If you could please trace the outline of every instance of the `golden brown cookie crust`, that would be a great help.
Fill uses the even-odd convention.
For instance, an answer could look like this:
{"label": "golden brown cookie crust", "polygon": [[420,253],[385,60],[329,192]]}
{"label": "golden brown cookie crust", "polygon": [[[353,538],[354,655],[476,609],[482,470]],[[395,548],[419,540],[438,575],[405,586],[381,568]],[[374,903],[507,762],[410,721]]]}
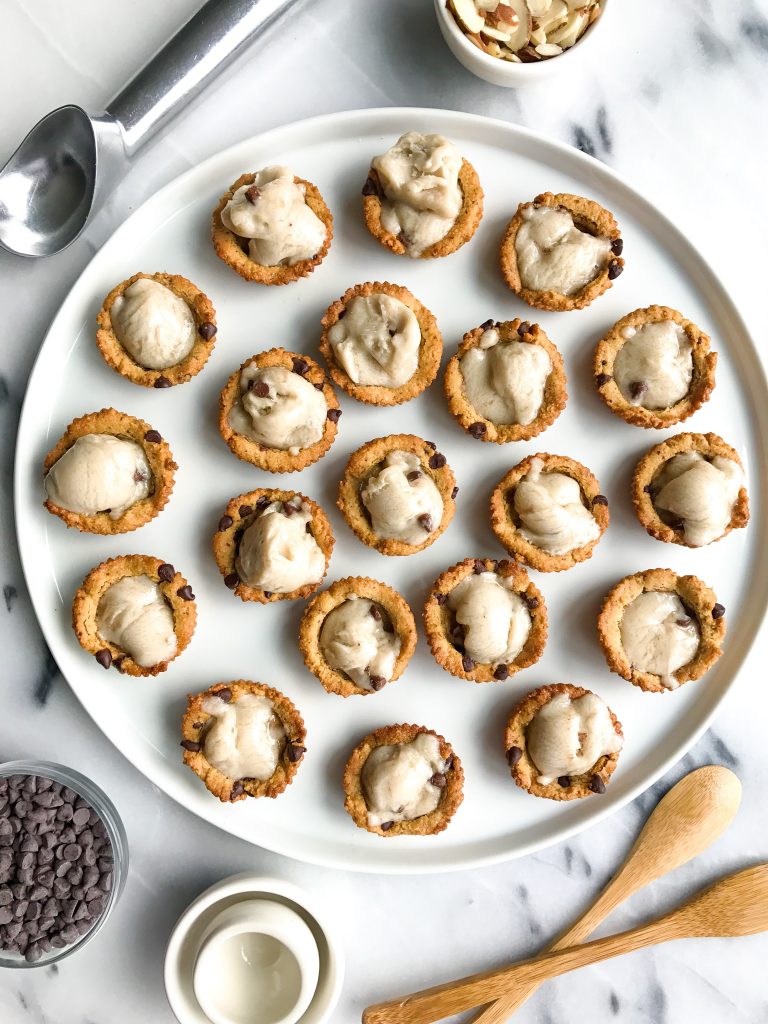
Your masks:
{"label": "golden brown cookie crust", "polygon": [[[429,259],[447,256],[456,251],[472,238],[480,222],[483,212],[483,191],[477,173],[472,165],[464,158],[458,174],[458,183],[462,193],[463,202],[455,223],[444,237],[425,249],[418,258]],[[398,255],[409,255],[405,245],[399,236],[387,231],[381,221],[383,191],[377,171],[371,168],[363,190],[363,209],[365,224],[372,236],[383,246]]]}
{"label": "golden brown cookie crust", "polygon": [[647,692],[663,693],[668,691],[660,676],[635,669],[630,662],[623,647],[621,635],[621,621],[628,605],[644,592],[664,592],[676,594],[698,624],[700,632],[700,642],[695,658],[672,674],[679,685],[698,679],[715,663],[722,653],[722,645],[726,630],[723,606],[718,604],[715,593],[698,577],[691,575],[679,576],[671,569],[651,569],[625,577],[605,597],[598,620],[598,636],[605,658],[611,670]]}
{"label": "golden brown cookie crust", "polygon": [[[558,779],[545,786],[537,781],[538,770],[527,753],[526,731],[536,713],[555,696],[565,692],[573,700],[586,696],[592,691],[570,684],[551,684],[535,689],[519,702],[512,712],[505,731],[504,747],[512,777],[517,785],[535,796],[560,801],[567,801],[603,793],[618,762],[620,752],[602,756],[588,772],[581,775],[568,777],[568,785],[563,787]],[[622,725],[609,707],[610,715],[617,734],[623,737]]]}
{"label": "golden brown cookie crust", "polygon": [[[612,281],[623,271],[624,261],[620,254],[623,248],[620,231],[617,222],[610,212],[595,201],[574,194],[546,192],[535,197],[532,202],[521,203],[505,231],[500,248],[500,260],[502,273],[508,285],[523,301],[534,307],[551,311],[565,311],[585,308],[612,286]],[[568,296],[552,290],[540,291],[529,289],[523,286],[519,272],[516,249],[516,236],[523,222],[523,210],[533,206],[564,207],[572,216],[575,224],[581,230],[610,240],[618,251],[596,277],[575,295]]]}
{"label": "golden brown cookie crust", "polygon": [[[422,726],[399,724],[380,728],[364,737],[352,752],[344,770],[343,785],[345,796],[345,809],[358,827],[386,838],[407,835],[433,835],[444,831],[462,801],[464,772],[459,759],[448,742],[439,734]],[[442,791],[442,796],[436,810],[412,820],[392,823],[389,828],[369,824],[367,818],[367,807],[362,787],[362,771],[369,755],[376,747],[410,742],[423,732],[438,738],[441,757],[450,764],[445,773],[446,784]]]}
{"label": "golden brown cookie crust", "polygon": [[[554,422],[565,407],[567,399],[567,383],[562,356],[540,326],[517,318],[511,321],[495,324],[489,321],[465,334],[456,353],[448,362],[444,378],[444,387],[451,413],[463,429],[479,440],[501,444],[513,441],[528,440],[539,434]],[[501,342],[517,341],[540,346],[548,353],[553,366],[546,382],[542,404],[536,418],[526,425],[515,423],[498,424],[480,415],[469,402],[464,389],[464,382],[459,360],[471,349],[477,347],[484,331],[493,326],[499,333]]]}
{"label": "golden brown cookie crust", "polygon": [[[665,306],[653,305],[632,312],[621,318],[598,343],[594,357],[594,379],[600,397],[612,411],[629,423],[646,428],[665,428],[688,419],[709,399],[714,388],[717,354],[710,351],[710,338],[699,327],[676,310]],[[668,408],[651,410],[628,401],[620,390],[613,376],[615,359],[627,340],[622,333],[628,327],[638,329],[645,325],[671,320],[683,328],[692,346],[693,374],[688,392],[681,400]]]}
{"label": "golden brown cookie crust", "polygon": [[150,521],[165,507],[173,489],[176,466],[169,446],[157,431],[144,421],[111,408],[106,408],[96,412],[87,414],[72,421],[53,449],[46,456],[43,465],[44,475],[82,437],[88,434],[110,434],[134,441],[142,447],[154,480],[154,491],[145,498],[134,503],[117,519],[112,519],[107,511],[89,515],[76,513],[56,505],[50,499],[44,502],[46,509],[64,521],[66,525],[82,532],[104,535],[115,535],[130,532]]}
{"label": "golden brown cookie crust", "polygon": [[[265,266],[251,259],[247,251],[247,239],[242,239],[226,227],[221,218],[221,213],[240,186],[254,184],[256,176],[253,172],[241,175],[221,198],[212,215],[212,240],[217,255],[244,279],[267,285],[283,285],[309,275],[321,263],[328,251],[333,237],[333,218],[318,188],[307,180],[294,176],[294,184],[305,186],[305,202],[326,227],[326,236],[321,249],[310,259],[302,260],[291,266]],[[246,250],[241,246],[241,241],[245,242]]]}
{"label": "golden brown cookie crust", "polygon": [[320,642],[320,633],[324,622],[328,615],[352,596],[366,598],[382,608],[393,630],[399,638],[401,645],[389,684],[399,679],[413,654],[416,644],[416,626],[413,614],[405,599],[394,589],[385,584],[367,577],[349,577],[332,583],[328,589],[317,595],[308,603],[301,621],[299,632],[299,647],[307,668],[318,678],[327,692],[346,697],[353,695],[368,695],[378,692],[371,688],[360,687],[344,673],[332,668],[324,656]]}
{"label": "golden brown cookie crust", "polygon": [[[196,603],[192,589],[185,578],[170,564],[152,556],[140,555],[127,555],[107,560],[92,570],[75,593],[72,612],[72,625],[80,645],[97,659],[104,668],[114,667],[122,673],[137,677],[155,676],[167,669],[170,662],[180,655],[191,640],[196,625]],[[155,583],[172,611],[177,644],[176,654],[172,658],[147,668],[139,665],[117,645],[105,641],[98,633],[97,614],[100,600],[110,587],[127,576],[147,575]]]}
{"label": "golden brown cookie crust", "polygon": [[[635,512],[641,524],[651,536],[658,540],[688,547],[697,547],[687,543],[682,529],[674,529],[661,519],[653,503],[650,489],[654,478],[666,462],[676,455],[685,452],[699,452],[706,457],[720,456],[731,460],[744,469],[738,453],[718,435],[711,432],[703,434],[685,432],[674,436],[652,447],[638,462],[632,481],[632,496]],[[746,527],[749,520],[749,501],[746,488],[742,486],[733,507],[730,522],[720,539],[735,529]]]}
{"label": "golden brown cookie crust", "polygon": [[[182,276],[163,273],[138,273],[113,288],[107,296],[97,318],[97,344],[105,361],[117,372],[133,382],[146,387],[164,388],[189,381],[203,368],[214,346],[217,327],[215,310],[211,301],[197,286]],[[193,315],[197,331],[197,338],[190,352],[181,362],[160,370],[148,369],[137,363],[121,345],[114,330],[111,317],[111,311],[115,301],[132,285],[140,279],[150,279],[166,287],[185,302]]]}
{"label": "golden brown cookie crust", "polygon": [[[397,434],[369,441],[351,455],[340,484],[337,504],[349,526],[362,542],[386,555],[404,556],[420,551],[429,546],[444,532],[454,515],[456,483],[454,475],[443,455],[437,451],[432,443],[410,434]],[[373,531],[368,513],[360,496],[361,487],[370,474],[391,451],[407,451],[419,457],[422,471],[431,478],[439,491],[443,502],[443,514],[439,526],[428,535],[421,545],[412,545],[400,540],[381,538]]]}
{"label": "golden brown cookie crust", "polygon": [[[327,571],[335,541],[331,525],[324,511],[316,502],[297,491],[271,488],[259,488],[233,498],[228,502],[212,540],[214,556],[226,586],[245,602],[251,601],[263,604],[307,597],[319,588]],[[274,502],[287,502],[296,497],[311,511],[311,532],[325,559],[325,568],[322,578],[316,583],[306,585],[289,593],[275,593],[251,587],[240,580],[236,570],[236,561],[241,535],[266,506]]]}
{"label": "golden brown cookie crust", "polygon": [[[278,797],[292,782],[305,754],[306,729],[301,715],[290,699],[281,692],[264,684],[243,680],[237,680],[226,683],[219,683],[200,693],[188,696],[187,708],[182,720],[182,742],[184,763],[193,770],[204,783],[207,789],[222,802],[234,803],[247,797]],[[221,694],[228,703],[248,694],[265,697],[272,701],[275,713],[282,723],[286,733],[286,744],[273,776],[266,780],[248,779],[234,780],[225,775],[208,762],[203,751],[203,742],[206,723],[211,716],[203,710],[202,704],[208,696]]]}
{"label": "golden brown cookie crust", "polygon": [[[329,373],[335,384],[357,400],[373,405],[386,406],[397,405],[407,401],[421,393],[433,382],[439,369],[442,352],[442,337],[433,314],[405,287],[387,282],[367,282],[350,288],[337,300],[328,307],[321,321],[323,329],[319,348],[329,367]],[[349,303],[357,296],[366,297],[379,292],[398,299],[415,314],[421,333],[417,371],[407,382],[398,388],[389,388],[384,386],[356,384],[338,363],[329,336],[329,331],[343,316]]]}
{"label": "golden brown cookie crust", "polygon": [[[221,393],[219,407],[219,431],[232,452],[239,458],[269,472],[280,473],[300,471],[320,459],[328,450],[335,439],[341,412],[336,396],[321,367],[309,357],[277,347],[253,356],[247,360],[230,376]],[[296,372],[323,393],[330,414],[326,419],[322,437],[312,445],[302,449],[295,455],[286,450],[270,448],[233,430],[229,422],[230,413],[241,395],[240,376],[245,368],[252,365],[262,368],[280,366]]]}
{"label": "golden brown cookie crust", "polygon": [[[499,541],[510,554],[529,567],[545,572],[566,570],[589,558],[609,523],[610,515],[607,500],[600,490],[600,486],[596,478],[589,469],[570,457],[540,453],[526,457],[507,473],[492,492],[490,504],[491,526]],[[585,506],[589,508],[600,529],[599,536],[587,544],[561,555],[554,555],[544,551],[527,540],[518,529],[515,521],[512,503],[515,488],[531,468],[534,459],[541,460],[546,472],[559,472],[576,480],[580,485]]]}
{"label": "golden brown cookie crust", "polygon": [[[543,653],[548,633],[547,609],[543,596],[523,568],[505,559],[501,560],[467,558],[442,573],[433,584],[424,607],[423,617],[427,639],[434,658],[441,667],[452,675],[477,683],[503,681],[537,662]],[[531,619],[531,629],[525,644],[515,660],[504,664],[475,662],[456,647],[449,637],[454,618],[447,604],[448,595],[469,575],[483,572],[493,572],[513,582],[513,589],[527,604]]]}

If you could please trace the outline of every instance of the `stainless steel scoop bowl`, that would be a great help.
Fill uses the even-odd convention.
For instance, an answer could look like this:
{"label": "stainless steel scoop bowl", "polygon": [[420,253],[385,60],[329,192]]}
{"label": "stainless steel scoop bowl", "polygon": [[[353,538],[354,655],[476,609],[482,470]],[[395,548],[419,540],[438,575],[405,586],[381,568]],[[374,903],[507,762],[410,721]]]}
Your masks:
{"label": "stainless steel scoop bowl", "polygon": [[63,106],[47,114],[29,133],[0,172],[0,247],[24,257],[46,257],[60,252],[78,237],[92,213],[116,187],[132,156],[203,89],[276,16],[296,0],[209,0],[98,115],[90,115],[76,105]]}

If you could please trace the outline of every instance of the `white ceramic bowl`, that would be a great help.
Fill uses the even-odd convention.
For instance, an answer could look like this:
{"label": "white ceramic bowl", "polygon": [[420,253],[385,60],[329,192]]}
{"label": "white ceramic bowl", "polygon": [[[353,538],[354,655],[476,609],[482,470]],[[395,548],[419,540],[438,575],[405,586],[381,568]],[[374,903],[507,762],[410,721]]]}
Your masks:
{"label": "white ceramic bowl", "polygon": [[344,974],[344,957],[340,939],[332,918],[313,897],[293,884],[277,879],[245,873],[226,878],[199,895],[184,912],[173,929],[167,947],[164,971],[164,979],[167,997],[172,1010],[180,1024],[211,1024],[195,995],[194,982],[195,963],[201,947],[213,928],[224,919],[221,914],[248,901],[260,900],[281,904],[300,916],[311,932],[317,947],[319,958],[317,983],[314,995],[302,1016],[300,1024],[327,1024],[331,1019],[342,989]]}
{"label": "white ceramic bowl", "polygon": [[613,0],[602,0],[602,13],[595,23],[591,25],[577,43],[557,56],[534,63],[517,63],[503,60],[482,51],[468,39],[447,7],[446,0],[434,0],[435,11],[441,34],[452,53],[465,68],[478,77],[494,85],[511,88],[515,88],[538,83],[572,67],[587,53],[594,51],[595,38],[603,34],[606,18],[614,7]]}

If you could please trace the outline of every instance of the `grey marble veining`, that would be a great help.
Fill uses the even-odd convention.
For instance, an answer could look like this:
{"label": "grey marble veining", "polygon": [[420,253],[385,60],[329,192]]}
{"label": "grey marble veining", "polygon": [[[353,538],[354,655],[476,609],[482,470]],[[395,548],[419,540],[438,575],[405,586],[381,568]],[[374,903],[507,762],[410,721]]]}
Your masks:
{"label": "grey marble veining", "polygon": [[[609,0],[622,8],[591,63],[574,76],[515,94],[487,86],[464,71],[443,47],[429,0],[304,0],[294,15],[251,51],[136,164],[89,232],[62,256],[27,264],[0,253],[0,586],[0,649],[3,653],[0,758],[42,754],[95,775],[117,803],[132,839],[132,872],[121,905],[97,941],[57,969],[0,974],[0,1022],[15,1024],[171,1024],[162,988],[162,956],[168,932],[181,910],[201,889],[226,874],[246,868],[276,873],[325,895],[347,936],[348,980],[334,1023],[352,1024],[368,1002],[535,951],[589,903],[629,846],[652,805],[671,783],[694,766],[714,762],[732,766],[744,782],[744,805],[731,830],[710,851],[616,911],[609,928],[625,928],[668,909],[693,889],[746,863],[768,859],[765,801],[768,779],[764,738],[768,696],[764,680],[766,634],[742,671],[738,687],[713,727],[669,775],[614,818],[543,854],[505,865],[433,878],[358,876],[319,869],[275,857],[219,832],[176,806],[133,769],[100,734],[70,694],[40,637],[28,602],[13,538],[10,488],[15,427],[27,377],[47,324],[82,267],[128,211],[177,173],[241,138],[283,122],[352,106],[433,105],[483,113],[540,129],[612,165],[687,229],[725,279],[762,343],[768,213],[763,190],[768,156],[768,0]],[[196,0],[105,4],[99,0],[4,0],[3,15],[4,60],[0,65],[0,162],[33,120],[66,99],[97,109],[196,5]],[[768,1021],[767,937],[676,943],[579,972],[544,988],[515,1018],[523,1024],[606,1024],[760,1024]]]}

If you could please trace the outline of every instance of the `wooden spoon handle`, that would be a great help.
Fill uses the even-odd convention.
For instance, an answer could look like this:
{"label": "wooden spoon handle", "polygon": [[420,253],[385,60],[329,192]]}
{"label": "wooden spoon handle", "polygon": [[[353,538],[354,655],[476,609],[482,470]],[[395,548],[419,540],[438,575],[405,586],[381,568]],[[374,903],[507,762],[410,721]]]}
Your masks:
{"label": "wooden spoon handle", "polygon": [[472,975],[458,981],[446,983],[397,999],[369,1007],[363,1013],[363,1024],[427,1024],[461,1012],[488,1000],[496,999],[518,986],[537,986],[546,980],[566,972],[672,938],[683,937],[675,931],[671,933],[665,917],[642,927],[517,964]]}

